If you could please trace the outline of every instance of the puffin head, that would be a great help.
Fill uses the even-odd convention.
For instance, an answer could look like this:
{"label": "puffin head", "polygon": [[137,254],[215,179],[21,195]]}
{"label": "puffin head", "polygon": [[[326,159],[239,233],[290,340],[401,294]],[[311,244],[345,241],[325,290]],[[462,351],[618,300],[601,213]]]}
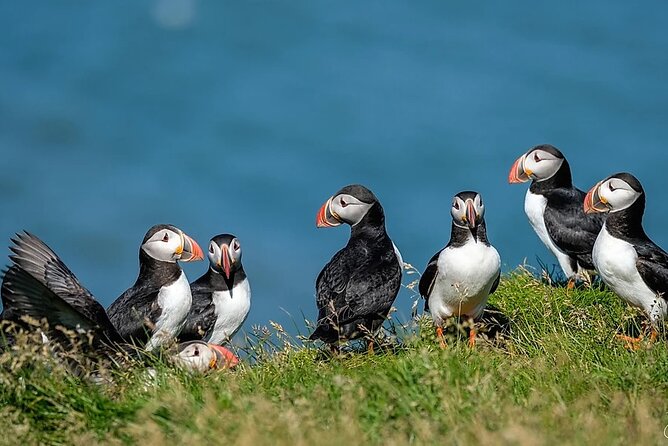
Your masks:
{"label": "puffin head", "polygon": [[207,343],[205,341],[197,340],[183,343],[178,345],[176,354],[174,356],[175,362],[179,365],[189,370],[202,373],[215,369],[231,368],[237,365],[239,360],[233,352],[224,347]]}
{"label": "puffin head", "polygon": [[546,180],[552,177],[558,172],[565,160],[564,156],[558,149],[551,145],[547,144],[534,147],[515,161],[510,170],[508,177],[508,181],[512,184],[525,182],[531,180],[538,182]]}
{"label": "puffin head", "polygon": [[357,225],[367,214],[374,204],[378,203],[378,200],[372,192],[364,186],[355,184],[357,185],[349,185],[343,188],[331,197],[323,204],[318,213],[316,219],[316,226],[320,228],[338,226],[345,223],[351,226]]}
{"label": "puffin head", "polygon": [[453,224],[461,228],[466,228],[474,232],[479,225],[483,222],[485,210],[481,195],[474,191],[464,191],[454,195],[451,210]]}
{"label": "puffin head", "polygon": [[640,197],[644,195],[644,191],[638,179],[626,172],[612,175],[596,184],[587,194],[584,201],[584,209],[586,213],[594,213],[598,212],[603,213],[614,213],[628,208],[636,202]]}
{"label": "puffin head", "polygon": [[200,260],[204,259],[202,250],[194,240],[177,227],[167,224],[158,224],[149,229],[144,238],[140,249],[149,256],[154,259],[159,261],[172,263],[178,261],[187,262]]}
{"label": "puffin head", "polygon": [[242,254],[240,242],[234,235],[228,234],[221,234],[212,238],[209,245],[208,256],[211,268],[215,271],[224,275],[229,280],[233,273],[241,267],[241,258]]}

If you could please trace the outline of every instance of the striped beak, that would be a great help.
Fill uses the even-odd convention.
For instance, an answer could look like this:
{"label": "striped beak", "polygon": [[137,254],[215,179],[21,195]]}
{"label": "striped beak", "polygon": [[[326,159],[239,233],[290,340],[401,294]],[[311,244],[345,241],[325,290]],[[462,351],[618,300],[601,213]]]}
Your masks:
{"label": "striped beak", "polygon": [[524,168],[524,162],[526,154],[518,158],[514,163],[511,168],[508,176],[508,180],[510,184],[522,183],[530,180],[532,172]]}
{"label": "striped beak", "polygon": [[331,211],[331,204],[332,198],[329,198],[321,207],[317,214],[316,219],[316,226],[319,228],[340,226],[343,223],[339,216],[335,213]]}
{"label": "striped beak", "polygon": [[588,214],[593,213],[597,213],[608,212],[610,208],[609,204],[605,198],[601,196],[599,191],[602,184],[602,182],[598,182],[586,195],[584,201],[584,211]]}
{"label": "striped beak", "polygon": [[202,260],[204,259],[203,251],[202,250],[195,240],[190,237],[184,233],[182,233],[182,242],[179,248],[180,252],[178,250],[175,254],[180,255],[179,260],[182,262],[188,262]]}

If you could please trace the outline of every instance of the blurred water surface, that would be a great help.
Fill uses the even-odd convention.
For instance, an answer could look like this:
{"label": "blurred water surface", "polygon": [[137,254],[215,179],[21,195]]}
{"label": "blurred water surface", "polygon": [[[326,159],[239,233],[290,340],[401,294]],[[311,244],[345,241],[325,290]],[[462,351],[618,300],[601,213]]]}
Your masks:
{"label": "blurred water surface", "polygon": [[[247,326],[274,320],[292,327],[290,319],[315,318],[314,281],[321,268],[347,240],[348,229],[316,230],[314,220],[319,205],[346,183],[360,182],[374,190],[386,210],[388,231],[407,261],[422,269],[428,259],[449,240],[451,195],[461,190],[476,189],[485,197],[489,237],[500,252],[505,272],[525,261],[555,263],[530,228],[522,209],[526,187],[507,185],[507,171],[516,157],[533,145],[550,142],[563,150],[572,165],[576,184],[584,190],[612,172],[628,170],[640,177],[648,195],[645,229],[660,245],[668,246],[666,187],[668,119],[668,43],[666,2],[598,1],[537,4],[529,1],[475,3],[426,2],[278,1],[121,0],[112,2],[3,2],[0,6],[0,200],[0,233],[5,247],[13,233],[25,228],[41,236],[106,306],[136,279],[138,246],[146,230],[158,221],[175,223],[206,246],[210,236],[227,231],[239,236],[253,290],[253,305]],[[409,313],[411,293],[403,289],[396,303],[403,316]],[[205,271],[205,263],[184,265],[191,281]]]}

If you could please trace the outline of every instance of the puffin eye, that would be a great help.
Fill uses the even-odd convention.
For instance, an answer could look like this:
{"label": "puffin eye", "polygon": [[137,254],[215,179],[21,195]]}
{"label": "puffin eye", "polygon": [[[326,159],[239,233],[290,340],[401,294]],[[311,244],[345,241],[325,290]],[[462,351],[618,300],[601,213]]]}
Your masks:
{"label": "puffin eye", "polygon": [[163,237],[162,240],[164,242],[168,242],[169,240],[169,236],[167,232],[166,232]]}
{"label": "puffin eye", "polygon": [[341,197],[340,202],[341,206],[345,208],[346,207],[348,206],[348,203],[342,198]]}
{"label": "puffin eye", "polygon": [[214,252],[214,248],[213,244],[210,244],[209,249],[209,251],[212,255]]}
{"label": "puffin eye", "polygon": [[534,154],[534,161],[537,162],[541,161],[541,159],[536,151]]}
{"label": "puffin eye", "polygon": [[453,204],[453,206],[455,210],[459,210],[460,208],[459,202],[457,201],[456,200]]}
{"label": "puffin eye", "polygon": [[240,246],[237,240],[234,240],[233,245],[233,247],[234,251],[238,251],[240,248]]}

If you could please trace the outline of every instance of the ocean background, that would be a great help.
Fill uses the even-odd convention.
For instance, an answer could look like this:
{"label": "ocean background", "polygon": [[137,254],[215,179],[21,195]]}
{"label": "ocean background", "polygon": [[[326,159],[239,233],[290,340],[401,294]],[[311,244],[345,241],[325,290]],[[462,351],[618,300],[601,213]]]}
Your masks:
{"label": "ocean background", "polygon": [[[7,264],[9,237],[25,228],[45,240],[105,306],[136,281],[138,247],[147,229],[155,223],[174,223],[207,247],[210,236],[227,232],[239,236],[253,292],[252,309],[245,328],[275,320],[293,332],[304,329],[303,317],[315,319],[314,281],[322,267],[348,240],[348,228],[315,229],[315,214],[323,202],[345,184],[362,183],[374,191],[385,208],[388,232],[407,261],[420,269],[449,240],[451,196],[469,188],[484,195],[489,238],[500,252],[505,273],[521,264],[556,263],[533,232],[522,209],[527,185],[508,185],[507,173],[514,160],[532,146],[549,142],[562,150],[571,164],[576,185],[585,190],[611,173],[628,170],[640,178],[647,194],[646,231],[660,245],[668,248],[668,175],[668,2],[605,0],[558,3],[514,2],[278,1],[118,0],[111,2],[63,1],[1,2],[0,11],[0,253]],[[413,293],[404,288],[395,303],[403,320],[409,317]],[[206,262],[183,265],[192,281],[207,269]]]}

